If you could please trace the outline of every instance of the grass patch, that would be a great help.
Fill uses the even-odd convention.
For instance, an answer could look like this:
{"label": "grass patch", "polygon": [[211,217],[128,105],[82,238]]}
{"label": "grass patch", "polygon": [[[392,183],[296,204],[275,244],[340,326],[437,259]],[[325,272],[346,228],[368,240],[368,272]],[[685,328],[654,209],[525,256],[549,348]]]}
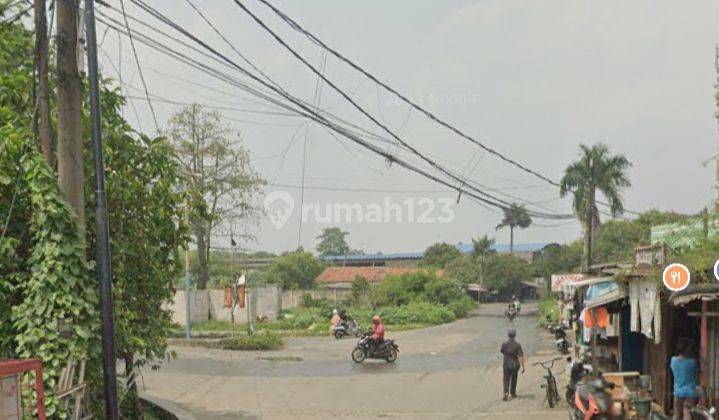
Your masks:
{"label": "grass patch", "polygon": [[546,326],[546,320],[548,314],[553,323],[559,323],[559,311],[557,305],[556,299],[551,297],[547,297],[539,301],[538,306],[538,312],[539,322],[540,326]]}
{"label": "grass patch", "polygon": [[285,356],[283,357],[258,357],[257,360],[260,360],[274,362],[298,362],[303,360],[303,359],[299,357]]}
{"label": "grass patch", "polygon": [[269,332],[262,333],[257,333],[250,336],[238,336],[220,339],[220,348],[227,350],[257,351],[276,350],[283,348],[284,344],[282,337],[277,334]]}

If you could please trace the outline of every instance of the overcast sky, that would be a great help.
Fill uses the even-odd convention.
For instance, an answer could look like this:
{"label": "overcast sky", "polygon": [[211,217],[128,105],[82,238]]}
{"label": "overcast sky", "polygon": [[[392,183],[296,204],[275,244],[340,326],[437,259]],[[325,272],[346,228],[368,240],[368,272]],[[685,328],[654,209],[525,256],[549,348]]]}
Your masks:
{"label": "overcast sky", "polygon": [[[719,40],[719,3],[710,0],[686,1],[635,0],[631,1],[525,0],[459,1],[400,0],[386,1],[274,0],[275,4],[320,38],[426,108],[496,150],[557,181],[567,165],[578,156],[579,143],[607,142],[613,152],[624,154],[634,165],[629,173],[633,186],[624,193],[626,207],[640,212],[652,208],[695,213],[712,201],[714,162],[701,164],[716,153],[718,139],[714,100],[714,46]],[[303,150],[306,160],[304,203],[322,207],[331,203],[359,204],[366,211],[412,199],[416,217],[434,203],[430,218],[445,220],[443,206],[449,206],[454,214],[451,223],[407,223],[406,204],[402,223],[325,223],[311,215],[302,228],[299,244],[313,250],[322,227],[337,225],[348,231],[350,247],[368,252],[408,252],[421,250],[435,242],[468,242],[474,236],[488,234],[508,243],[509,232],[494,230],[502,216],[463,197],[456,205],[456,193],[396,166],[300,118],[225,110],[225,120],[239,132],[257,170],[268,182],[265,193],[281,190],[290,194],[296,209],[280,230],[265,217],[257,226],[248,227],[258,240],[240,245],[252,250],[284,251],[298,246]],[[532,210],[571,214],[571,200],[558,198],[558,189],[503,162],[427,119],[333,57],[325,57],[323,51],[290,29],[257,0],[243,1],[315,66],[325,68],[325,75],[403,139],[443,165],[490,189],[508,201],[527,200]],[[318,78],[278,44],[230,0],[192,0],[239,51],[291,93],[313,103]],[[151,93],[164,99],[251,110],[274,110],[251,101],[249,95],[138,44],[139,57]],[[117,34],[108,32],[103,40],[101,58],[104,74],[116,78],[118,69],[132,96],[141,95],[141,85],[126,38],[119,47]],[[240,59],[183,0],[157,0],[151,4],[239,63]],[[577,222],[535,220],[536,226],[517,232],[516,242],[568,242],[581,235]],[[320,107],[380,135],[382,131],[350,106],[326,84],[319,95]],[[144,131],[155,131],[146,103],[133,99],[139,119],[130,105],[123,111],[130,122]],[[180,106],[154,101],[161,127]],[[129,13],[161,28],[160,24],[126,1]],[[377,143],[382,149],[410,159],[410,155],[391,144]],[[225,245],[229,239],[218,236],[216,244]]]}

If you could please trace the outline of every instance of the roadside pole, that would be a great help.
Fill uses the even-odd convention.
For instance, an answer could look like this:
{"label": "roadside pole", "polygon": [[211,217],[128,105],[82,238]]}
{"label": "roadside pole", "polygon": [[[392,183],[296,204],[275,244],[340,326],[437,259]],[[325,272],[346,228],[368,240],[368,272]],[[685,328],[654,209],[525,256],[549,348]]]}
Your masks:
{"label": "roadside pole", "polygon": [[190,279],[189,260],[189,249],[185,249],[185,272],[184,276],[185,286],[186,313],[186,339],[191,339],[191,295]]}
{"label": "roadside pole", "polygon": [[116,362],[113,316],[111,269],[109,238],[108,215],[106,202],[104,169],[101,130],[101,118],[97,47],[94,7],[94,0],[86,0],[86,28],[90,107],[96,186],[96,204],[95,208],[96,230],[97,270],[100,286],[100,291],[102,323],[102,343],[104,394],[107,420],[119,420],[117,395]]}

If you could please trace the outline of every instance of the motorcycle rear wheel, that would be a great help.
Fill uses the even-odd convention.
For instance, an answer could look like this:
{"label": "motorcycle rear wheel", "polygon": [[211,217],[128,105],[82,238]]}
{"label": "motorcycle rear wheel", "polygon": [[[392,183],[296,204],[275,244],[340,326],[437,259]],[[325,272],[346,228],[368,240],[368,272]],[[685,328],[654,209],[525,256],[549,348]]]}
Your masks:
{"label": "motorcycle rear wheel", "polygon": [[343,337],[343,333],[342,335],[341,331],[337,330],[333,332],[335,333],[333,334],[336,339],[341,339]]}
{"label": "motorcycle rear wheel", "polygon": [[357,347],[352,351],[351,355],[352,359],[355,363],[361,363],[365,360],[366,356],[366,354],[365,350],[359,347]]}

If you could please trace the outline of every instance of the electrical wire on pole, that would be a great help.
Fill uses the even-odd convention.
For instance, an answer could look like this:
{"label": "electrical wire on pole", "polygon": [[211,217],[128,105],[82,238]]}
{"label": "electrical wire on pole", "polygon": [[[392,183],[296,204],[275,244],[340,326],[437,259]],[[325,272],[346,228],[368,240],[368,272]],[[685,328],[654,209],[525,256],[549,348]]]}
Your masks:
{"label": "electrical wire on pole", "polygon": [[105,410],[105,418],[111,420],[119,420],[119,413],[117,395],[116,356],[114,336],[114,320],[112,294],[112,272],[110,254],[109,222],[105,189],[105,177],[102,140],[99,77],[98,64],[97,43],[94,6],[94,0],[86,0],[86,25],[90,110],[90,119],[93,149],[93,158],[95,170],[95,185],[96,259],[96,269],[100,286],[100,301],[103,371]]}

